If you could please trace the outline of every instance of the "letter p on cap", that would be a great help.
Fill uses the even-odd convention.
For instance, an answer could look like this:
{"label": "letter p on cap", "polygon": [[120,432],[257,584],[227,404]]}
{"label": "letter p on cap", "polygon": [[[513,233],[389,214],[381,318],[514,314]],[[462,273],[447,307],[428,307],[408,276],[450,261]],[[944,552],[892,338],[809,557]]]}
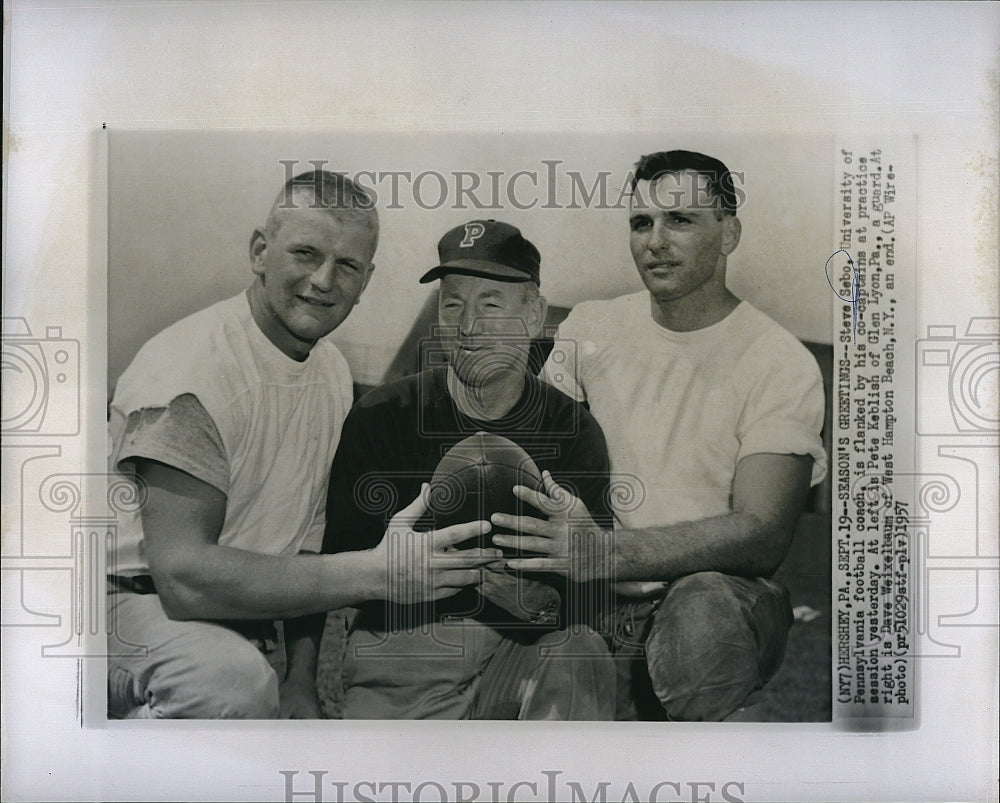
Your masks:
{"label": "letter p on cap", "polygon": [[486,230],[484,225],[478,221],[465,224],[465,235],[463,239],[460,243],[460,247],[465,248],[473,246],[476,240],[480,238],[484,235]]}

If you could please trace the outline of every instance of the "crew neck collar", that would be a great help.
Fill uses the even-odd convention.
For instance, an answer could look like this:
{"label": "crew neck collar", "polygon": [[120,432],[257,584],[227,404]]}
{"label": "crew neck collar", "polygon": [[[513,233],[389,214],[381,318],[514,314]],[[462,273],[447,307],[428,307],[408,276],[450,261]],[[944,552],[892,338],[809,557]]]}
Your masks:
{"label": "crew neck collar", "polygon": [[681,331],[673,330],[658,323],[653,317],[651,311],[645,316],[649,326],[665,338],[676,341],[704,340],[724,331],[734,324],[733,322],[744,316],[751,306],[744,300],[740,300],[738,304],[724,317],[717,322],[701,328]]}
{"label": "crew neck collar", "polygon": [[539,403],[540,395],[534,384],[539,381],[528,373],[524,373],[522,391],[514,405],[501,417],[493,419],[480,419],[469,415],[462,411],[448,389],[448,367],[443,367],[436,371],[435,382],[440,396],[453,411],[459,421],[463,423],[462,429],[473,431],[504,431],[514,429],[530,429],[530,423],[541,408]]}
{"label": "crew neck collar", "polygon": [[288,355],[272,342],[262,330],[253,315],[248,289],[243,294],[243,305],[240,312],[248,318],[248,328],[251,332],[251,337],[257,354],[275,367],[279,367],[288,373],[300,373],[306,369],[314,351],[319,346],[319,340],[313,346],[306,358],[300,361],[293,358]]}

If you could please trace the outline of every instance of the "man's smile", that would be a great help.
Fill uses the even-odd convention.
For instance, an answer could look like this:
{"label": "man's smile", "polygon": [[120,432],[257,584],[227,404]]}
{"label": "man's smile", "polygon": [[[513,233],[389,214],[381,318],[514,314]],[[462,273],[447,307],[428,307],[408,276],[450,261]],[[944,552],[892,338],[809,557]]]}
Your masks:
{"label": "man's smile", "polygon": [[457,344],[460,350],[470,352],[476,352],[486,350],[494,346],[496,344],[491,341],[479,340],[470,340],[468,341],[463,341]]}
{"label": "man's smile", "polygon": [[679,262],[670,260],[672,261],[658,261],[647,263],[646,270],[653,272],[667,272],[676,268],[681,264]]}
{"label": "man's smile", "polygon": [[329,302],[314,298],[300,295],[297,295],[296,298],[305,303],[322,308],[329,308],[335,306],[335,302]]}

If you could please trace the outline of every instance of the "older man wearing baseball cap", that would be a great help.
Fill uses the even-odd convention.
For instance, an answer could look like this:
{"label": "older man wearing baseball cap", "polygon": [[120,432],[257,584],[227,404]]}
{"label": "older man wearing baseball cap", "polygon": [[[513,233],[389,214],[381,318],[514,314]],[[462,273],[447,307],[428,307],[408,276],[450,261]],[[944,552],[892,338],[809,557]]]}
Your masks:
{"label": "older man wearing baseball cap", "polygon": [[[427,370],[376,389],[358,402],[346,421],[331,473],[324,552],[369,549],[379,541],[388,520],[430,480],[443,455],[460,441],[478,433],[498,434],[520,446],[548,476],[573,487],[595,516],[607,519],[608,458],[602,430],[583,407],[537,379],[527,368],[530,342],[542,333],[547,304],[540,294],[540,252],[512,225],[493,220],[475,220],[452,229],[438,242],[439,263],[422,277],[421,283],[439,280],[439,333],[426,344]],[[345,718],[612,719],[614,714],[614,666],[604,643],[592,630],[565,626],[567,584],[537,576],[531,579],[497,568],[484,571],[482,583],[432,605],[365,604],[351,625],[344,664]]]}

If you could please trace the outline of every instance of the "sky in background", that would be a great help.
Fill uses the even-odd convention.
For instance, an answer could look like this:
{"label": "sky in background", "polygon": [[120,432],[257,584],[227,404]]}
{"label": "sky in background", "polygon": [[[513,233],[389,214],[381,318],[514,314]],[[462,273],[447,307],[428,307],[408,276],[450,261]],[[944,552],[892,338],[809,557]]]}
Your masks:
{"label": "sky in background", "polygon": [[440,132],[417,136],[398,133],[367,135],[327,132],[109,131],[109,387],[147,338],[178,318],[243,289],[251,280],[247,250],[253,227],[263,224],[272,201],[287,176],[311,169],[310,160],[326,161],[325,168],[353,175],[377,193],[381,227],[375,274],[360,304],[332,338],[343,348],[359,381],[377,383],[430,291],[417,280],[437,260],[436,242],[448,229],[476,218],[495,218],[517,225],[542,253],[542,288],[551,305],[571,306],[581,300],[611,297],[643,289],[628,248],[627,176],[637,156],[657,150],[688,149],[715,155],[741,176],[743,236],[729,263],[730,287],[804,340],[831,342],[831,292],[825,280],[824,262],[836,248],[833,215],[833,139],[808,135],[724,137],[717,134],[463,134]]}

